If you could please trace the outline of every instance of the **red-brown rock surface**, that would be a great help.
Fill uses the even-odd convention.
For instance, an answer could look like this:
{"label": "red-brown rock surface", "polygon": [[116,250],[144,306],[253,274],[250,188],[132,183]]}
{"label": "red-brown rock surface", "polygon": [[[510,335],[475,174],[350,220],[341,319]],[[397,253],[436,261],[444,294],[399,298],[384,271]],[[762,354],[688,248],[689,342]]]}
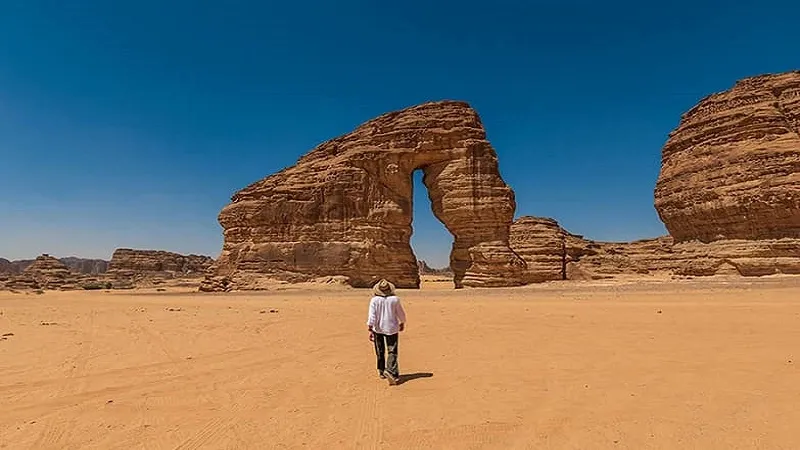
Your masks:
{"label": "red-brown rock surface", "polygon": [[662,166],[655,192],[655,205],[670,234],[678,241],[698,240],[707,242],[724,239],[765,239],[800,238],[800,71],[774,75],[766,75],[740,80],[731,90],[709,96],[683,115],[680,125],[671,133],[662,153]]}
{"label": "red-brown rock surface", "polygon": [[171,252],[156,250],[142,250],[121,248],[114,251],[107,272],[110,277],[129,277],[138,278],[156,275],[172,278],[176,277],[199,276],[203,275],[213,263],[213,259],[207,256],[195,255],[183,255]]}
{"label": "red-brown rock surface", "polygon": [[56,289],[76,279],[77,275],[72,273],[63,262],[54,257],[45,254],[38,257],[23,271],[22,275],[35,280],[40,287],[47,289]]}
{"label": "red-brown rock surface", "polygon": [[510,235],[510,247],[526,262],[526,269],[522,279],[527,283],[533,283],[566,279],[566,233],[554,219],[528,216],[516,220],[512,225]]}
{"label": "red-brown rock surface", "polygon": [[418,271],[421,276],[426,275],[430,275],[447,276],[452,277],[453,275],[452,271],[449,267],[439,268],[433,268],[429,266],[427,262],[423,260],[419,260],[417,264],[418,264]]}
{"label": "red-brown rock surface", "polygon": [[526,282],[612,278],[622,276],[701,276],[724,275],[758,276],[778,274],[800,274],[800,239],[722,240],[706,243],[697,241],[679,242],[668,236],[631,242],[618,243],[593,241],[570,233],[560,227],[556,221],[546,218],[524,217],[517,220],[511,228],[511,247],[527,262]]}
{"label": "red-brown rock surface", "polygon": [[38,257],[22,271],[22,273],[12,277],[6,281],[7,287],[13,289],[70,289],[75,287],[75,283],[79,282],[81,275],[71,272],[65,264],[56,258],[46,254]]}
{"label": "red-brown rock surface", "polygon": [[[73,257],[58,258],[70,271],[81,274],[94,275],[103,274],[107,269],[108,261],[97,259],[89,259]],[[16,275],[20,274],[30,265],[35,261],[31,259],[27,260],[20,260],[10,261],[4,258],[0,258],[0,274]]]}
{"label": "red-brown rock surface", "polygon": [[219,215],[219,221],[224,229],[224,247],[214,269],[217,277],[229,277],[236,289],[249,289],[260,278],[273,278],[288,281],[308,281],[323,276],[346,276],[352,286],[367,286],[379,278],[389,278],[400,287],[419,287],[418,266],[410,246],[412,211],[412,171],[422,169],[434,212],[454,236],[451,264],[457,286],[505,286],[521,284],[525,263],[509,248],[508,239],[515,208],[514,194],[499,175],[497,156],[489,143],[477,113],[466,103],[446,101],[425,104],[381,116],[360,126],[351,133],[324,143],[300,159],[296,165],[255,183],[236,193]]}

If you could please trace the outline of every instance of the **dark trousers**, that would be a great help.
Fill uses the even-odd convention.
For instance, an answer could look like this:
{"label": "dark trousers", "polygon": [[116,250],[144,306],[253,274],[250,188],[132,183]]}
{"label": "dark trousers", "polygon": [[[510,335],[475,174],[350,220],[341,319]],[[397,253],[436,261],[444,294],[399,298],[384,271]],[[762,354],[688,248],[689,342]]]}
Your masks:
{"label": "dark trousers", "polygon": [[[374,343],[377,359],[377,368],[380,374],[385,371],[392,375],[395,377],[399,377],[398,359],[398,334],[386,335],[374,333]],[[388,358],[384,357],[388,349]]]}

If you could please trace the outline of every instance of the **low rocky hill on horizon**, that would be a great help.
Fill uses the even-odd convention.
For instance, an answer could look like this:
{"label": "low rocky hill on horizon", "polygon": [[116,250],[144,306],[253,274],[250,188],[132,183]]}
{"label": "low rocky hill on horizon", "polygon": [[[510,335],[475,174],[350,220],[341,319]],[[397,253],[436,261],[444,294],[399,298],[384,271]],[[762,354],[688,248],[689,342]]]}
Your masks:
{"label": "low rocky hill on horizon", "polygon": [[[66,266],[70,271],[82,274],[88,274],[93,275],[105,273],[110,262],[102,259],[90,259],[71,256],[70,257],[56,258]],[[14,260],[10,260],[0,257],[0,273],[17,275],[21,273],[37,260],[34,259]]]}
{"label": "low rocky hill on horizon", "polygon": [[80,289],[105,289],[128,288],[144,285],[152,285],[164,283],[168,280],[181,280],[201,277],[214,261],[211,257],[200,255],[183,255],[171,252],[156,250],[139,250],[123,248],[115,251],[110,261],[99,259],[87,259],[75,257],[56,258],[46,253],[32,260],[20,260],[12,261],[0,257],[0,289],[24,290],[35,289],[57,289],[61,290]]}
{"label": "low rocky hill on horizon", "polygon": [[449,276],[453,276],[453,272],[450,267],[438,268],[431,268],[425,260],[418,260],[419,274],[422,275],[434,275]]}

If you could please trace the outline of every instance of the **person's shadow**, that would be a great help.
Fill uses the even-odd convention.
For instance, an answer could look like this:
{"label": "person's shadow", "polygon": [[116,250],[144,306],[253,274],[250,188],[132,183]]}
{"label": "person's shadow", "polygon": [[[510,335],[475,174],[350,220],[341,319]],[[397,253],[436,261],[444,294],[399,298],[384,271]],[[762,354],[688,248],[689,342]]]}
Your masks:
{"label": "person's shadow", "polygon": [[398,385],[403,384],[407,382],[422,378],[429,378],[433,377],[433,373],[427,372],[416,372],[418,373],[402,374],[400,375]]}

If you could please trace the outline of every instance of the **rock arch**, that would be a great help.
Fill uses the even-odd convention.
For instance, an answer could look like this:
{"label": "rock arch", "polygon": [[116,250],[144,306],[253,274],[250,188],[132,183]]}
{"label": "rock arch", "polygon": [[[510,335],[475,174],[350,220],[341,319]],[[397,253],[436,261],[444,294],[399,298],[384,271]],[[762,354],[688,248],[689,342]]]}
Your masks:
{"label": "rock arch", "polygon": [[343,276],[354,287],[365,287],[382,277],[390,279],[400,287],[414,288],[419,286],[418,266],[410,245],[412,217],[412,173],[422,169],[434,213],[454,237],[451,260],[456,286],[506,286],[522,284],[526,263],[509,248],[509,231],[516,207],[514,194],[499,174],[497,156],[487,139],[478,114],[465,102],[444,101],[424,104],[383,115],[362,125],[352,132],[322,144],[301,158],[296,164],[237,192],[218,217],[224,232],[223,250],[213,270],[214,275],[228,277],[237,289],[254,289],[264,278],[291,281],[305,281],[326,276]]}

